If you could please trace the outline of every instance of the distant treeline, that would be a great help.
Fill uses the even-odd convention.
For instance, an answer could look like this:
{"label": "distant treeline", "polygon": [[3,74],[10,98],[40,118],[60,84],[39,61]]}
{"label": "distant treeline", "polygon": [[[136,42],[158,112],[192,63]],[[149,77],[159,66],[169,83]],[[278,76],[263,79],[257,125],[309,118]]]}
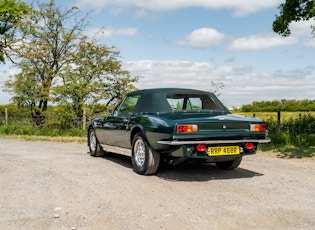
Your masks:
{"label": "distant treeline", "polygon": [[315,111],[315,100],[306,100],[308,99],[302,100],[289,100],[283,99],[281,100],[254,102],[251,104],[244,105],[238,110],[245,112],[275,112],[279,110],[282,111],[292,112],[301,111]]}

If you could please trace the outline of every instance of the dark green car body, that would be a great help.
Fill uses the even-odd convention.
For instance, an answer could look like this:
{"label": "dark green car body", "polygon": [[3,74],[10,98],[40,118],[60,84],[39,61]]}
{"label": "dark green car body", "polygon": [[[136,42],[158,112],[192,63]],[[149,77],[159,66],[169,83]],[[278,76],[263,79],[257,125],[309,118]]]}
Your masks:
{"label": "dark green car body", "polygon": [[[198,159],[216,163],[222,169],[232,169],[238,166],[243,156],[256,153],[258,144],[271,141],[267,137],[267,127],[265,121],[252,117],[231,114],[218,99],[214,94],[198,90],[174,88],[158,88],[136,91],[128,94],[109,116],[103,116],[95,118],[89,124],[88,142],[92,156],[102,156],[107,152],[114,152],[131,156],[135,171],[141,174],[154,174],[158,168],[158,165],[150,170],[147,165],[150,158],[147,154],[153,154],[154,164],[159,164],[162,159],[173,163],[180,162],[186,159]],[[135,169],[136,165],[144,167]]]}

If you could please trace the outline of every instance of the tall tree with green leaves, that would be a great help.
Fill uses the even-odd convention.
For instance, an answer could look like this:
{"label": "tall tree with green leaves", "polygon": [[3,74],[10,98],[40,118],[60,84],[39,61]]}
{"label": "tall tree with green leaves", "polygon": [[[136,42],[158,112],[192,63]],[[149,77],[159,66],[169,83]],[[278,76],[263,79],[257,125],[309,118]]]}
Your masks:
{"label": "tall tree with green leaves", "polygon": [[[283,36],[289,36],[291,33],[289,26],[291,22],[296,21],[294,22],[301,21],[307,21],[311,19],[315,18],[315,1],[313,0],[287,0],[279,6],[280,14],[276,15],[276,19],[273,23],[273,30],[277,33]],[[313,34],[315,35],[315,25],[311,26]]]}
{"label": "tall tree with green leaves", "polygon": [[31,9],[26,3],[18,1],[12,0],[0,0],[0,62],[4,63],[5,62],[5,58],[9,58],[10,60],[10,56],[7,50],[11,48],[12,48],[12,43],[15,38],[16,34],[16,28],[18,28],[21,21],[25,14],[31,11]]}
{"label": "tall tree with green leaves", "polygon": [[115,50],[115,47],[108,47],[93,40],[89,40],[86,36],[83,36],[77,45],[78,47],[77,52],[73,52],[71,58],[73,61],[62,74],[62,82],[53,89],[54,94],[56,95],[55,100],[62,102],[63,105],[70,105],[74,113],[80,118],[82,117],[83,107],[86,104],[95,104],[103,99],[107,107],[112,101],[121,99],[126,93],[136,89],[133,84],[138,81],[138,77],[132,77],[129,72],[122,69],[121,62],[118,60],[119,56],[119,52]]}
{"label": "tall tree with green leaves", "polygon": [[23,26],[19,29],[24,38],[18,42],[14,54],[17,61],[16,66],[21,71],[12,77],[6,83],[6,90],[13,94],[13,101],[19,105],[26,106],[30,108],[34,124],[41,125],[45,117],[45,112],[48,106],[48,102],[55,102],[70,105],[74,113],[80,117],[84,103],[96,103],[102,99],[106,100],[108,104],[113,100],[121,98],[126,93],[134,89],[133,83],[137,81],[139,77],[131,77],[129,71],[122,70],[122,66],[119,60],[118,62],[119,54],[114,48],[107,48],[106,46],[98,44],[95,40],[90,40],[82,34],[87,25],[85,18],[78,19],[79,10],[75,7],[63,10],[55,5],[55,1],[52,0],[48,3],[38,3],[36,10],[32,11],[28,17],[23,20]]}
{"label": "tall tree with green leaves", "polygon": [[48,3],[38,4],[38,9],[31,12],[27,18],[23,19],[23,25],[20,29],[20,32],[23,36],[23,40],[20,40],[13,54],[18,61],[16,67],[20,69],[20,72],[11,78],[6,84],[7,90],[14,94],[13,101],[20,105],[28,106],[32,111],[32,115],[35,121],[40,124],[43,117],[43,112],[47,110],[48,103],[50,100],[51,87],[70,62],[71,64],[71,54],[76,51],[76,42],[86,24],[84,19],[77,19],[77,8],[74,7],[70,9],[63,10],[55,5],[55,2],[52,0]]}

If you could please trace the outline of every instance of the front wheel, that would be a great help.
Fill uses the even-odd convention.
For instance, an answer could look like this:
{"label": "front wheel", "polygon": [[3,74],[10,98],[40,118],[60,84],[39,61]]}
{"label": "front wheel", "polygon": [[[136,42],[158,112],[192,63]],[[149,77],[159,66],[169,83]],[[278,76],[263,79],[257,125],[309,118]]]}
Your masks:
{"label": "front wheel", "polygon": [[226,170],[231,170],[237,168],[240,164],[242,160],[242,157],[240,157],[236,159],[231,161],[216,162],[216,166],[221,169]]}
{"label": "front wheel", "polygon": [[103,157],[105,154],[104,150],[103,150],[98,141],[94,130],[91,128],[89,131],[88,138],[88,142],[90,153],[91,156],[98,157]]}
{"label": "front wheel", "polygon": [[155,173],[156,173],[160,163],[160,154],[157,152],[151,149],[150,148],[148,144],[143,135],[143,134],[139,133],[134,136],[132,143],[132,160],[133,170],[137,173],[143,175],[151,175]]}

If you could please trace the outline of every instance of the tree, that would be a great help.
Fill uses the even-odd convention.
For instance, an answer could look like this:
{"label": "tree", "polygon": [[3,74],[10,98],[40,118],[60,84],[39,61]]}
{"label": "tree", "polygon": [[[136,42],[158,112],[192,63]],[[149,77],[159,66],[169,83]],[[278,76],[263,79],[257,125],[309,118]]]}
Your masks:
{"label": "tree", "polygon": [[83,36],[77,45],[78,47],[77,52],[72,53],[72,64],[68,66],[62,75],[62,82],[53,89],[55,96],[56,94],[55,100],[60,101],[64,104],[71,105],[73,111],[78,118],[82,118],[82,113],[84,104],[95,104],[102,100],[106,101],[106,106],[116,99],[121,99],[126,93],[136,89],[132,84],[138,80],[138,77],[131,77],[129,72],[122,70],[121,64],[118,60],[119,52],[114,49],[114,47],[109,48],[104,45],[99,44],[95,41],[89,41],[87,37]]}
{"label": "tree", "polygon": [[[6,83],[7,90],[15,95],[12,100],[20,105],[24,105],[29,106],[32,111],[32,116],[38,125],[43,118],[43,112],[47,110],[52,85],[57,79],[71,61],[71,53],[76,51],[75,42],[80,35],[80,33],[86,25],[84,19],[76,20],[77,8],[73,8],[63,11],[59,8],[55,6],[55,2],[52,0],[49,3],[39,4],[39,9],[29,13],[28,17],[23,20],[23,25],[20,29],[20,33],[23,35],[23,39],[18,42],[15,50],[11,53],[18,61],[15,66],[22,70]],[[72,25],[69,29],[64,25]]]}
{"label": "tree", "polygon": [[293,112],[300,111],[314,111],[315,107],[315,100],[306,100],[308,99],[300,100],[289,100],[283,99],[281,100],[254,102],[251,104],[244,105],[241,107],[241,111],[246,112],[275,112],[279,110],[284,111]]}
{"label": "tree", "polygon": [[221,82],[219,82],[211,81],[211,89],[208,91],[215,94],[218,96],[222,95],[221,94],[221,92],[225,86],[225,84]]}
{"label": "tree", "polygon": [[17,28],[23,17],[27,12],[31,11],[31,9],[26,3],[18,1],[12,0],[0,0],[0,62],[4,63],[5,61],[5,57],[10,58],[8,54],[7,49],[11,49],[11,43],[15,36],[15,29]]}
{"label": "tree", "polygon": [[[280,15],[276,15],[276,19],[273,23],[273,30],[283,36],[289,36],[291,33],[289,26],[289,24],[293,21],[302,21],[300,20],[306,21],[311,19],[315,17],[315,4],[314,0],[285,0],[287,1],[279,6],[280,11]],[[315,34],[315,25],[310,26]]]}
{"label": "tree", "polygon": [[45,112],[48,106],[48,102],[55,102],[70,105],[74,113],[81,117],[84,103],[96,103],[102,99],[107,100],[107,105],[116,99],[120,99],[125,93],[136,88],[131,84],[138,80],[138,77],[131,77],[128,71],[122,70],[122,66],[118,59],[119,53],[112,48],[97,44],[96,40],[89,40],[82,32],[87,26],[85,18],[79,19],[77,18],[79,11],[75,6],[70,9],[63,10],[55,6],[55,2],[52,0],[48,3],[42,4],[38,3],[38,9],[31,12],[27,18],[23,19],[23,26],[19,29],[24,38],[16,44],[17,49],[12,50],[12,54],[17,60],[16,67],[20,69],[19,73],[13,76],[5,83],[6,91],[13,93],[13,101],[19,105],[30,107],[30,109],[34,124],[41,125],[45,118]]}

